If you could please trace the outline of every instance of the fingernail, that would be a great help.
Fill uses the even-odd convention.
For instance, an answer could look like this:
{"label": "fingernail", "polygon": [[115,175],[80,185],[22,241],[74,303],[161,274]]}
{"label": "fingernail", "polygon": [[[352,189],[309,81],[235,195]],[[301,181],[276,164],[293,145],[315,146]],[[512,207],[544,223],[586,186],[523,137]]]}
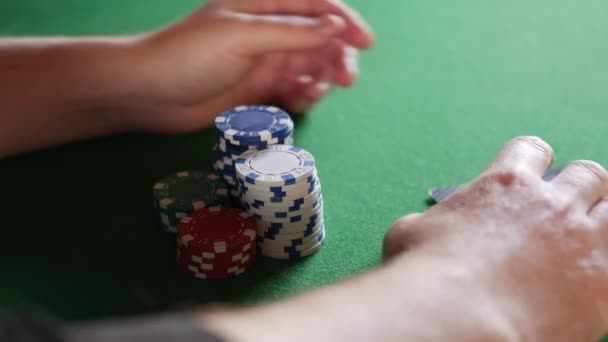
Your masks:
{"label": "fingernail", "polygon": [[347,70],[350,74],[358,74],[359,70],[359,65],[358,60],[359,50],[353,47],[346,47],[344,50],[344,60],[345,66]]}
{"label": "fingernail", "polygon": [[297,81],[302,84],[309,84],[313,82],[314,78],[310,75],[301,75],[297,77]]}
{"label": "fingernail", "polygon": [[346,24],[343,18],[335,15],[328,15],[321,19],[321,33],[324,35],[334,35],[340,32],[345,28]]}
{"label": "fingernail", "polygon": [[324,94],[325,93],[329,91],[332,85],[330,82],[320,82],[318,83],[317,84],[317,88],[320,92]]}
{"label": "fingernail", "polygon": [[296,113],[303,113],[305,112],[310,108],[311,104],[308,100],[303,100],[305,99],[298,101],[294,109]]}
{"label": "fingernail", "polygon": [[314,85],[308,87],[305,92],[306,99],[310,102],[315,102],[323,98],[330,90],[332,86],[331,82],[324,81],[315,83]]}

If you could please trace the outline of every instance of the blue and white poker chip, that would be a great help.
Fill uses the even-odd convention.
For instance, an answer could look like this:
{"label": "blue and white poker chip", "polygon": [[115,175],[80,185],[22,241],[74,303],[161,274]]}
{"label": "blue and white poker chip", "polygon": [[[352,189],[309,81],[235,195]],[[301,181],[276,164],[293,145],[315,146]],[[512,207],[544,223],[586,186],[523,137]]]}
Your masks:
{"label": "blue and white poker chip", "polygon": [[297,211],[313,205],[322,195],[322,191],[319,185],[314,192],[309,195],[293,198],[286,199],[280,197],[281,201],[272,201],[273,197],[259,198],[247,198],[251,201],[244,201],[247,207],[251,207],[258,210],[268,209],[273,210],[282,209],[291,212]]}
{"label": "blue and white poker chip", "polygon": [[[260,150],[265,148],[273,144],[266,143],[259,145],[235,145],[220,136],[217,139],[214,149],[220,151],[224,153],[238,156],[244,152],[252,150]],[[293,131],[286,132],[287,136],[277,138],[274,144],[278,144],[293,145],[294,140],[292,135]]]}
{"label": "blue and white poker chip", "polygon": [[[231,114],[232,119],[229,124],[225,122],[219,125],[216,143],[212,151],[212,164],[214,169],[221,175],[222,175],[231,188],[233,197],[240,197],[240,193],[238,190],[239,185],[237,181],[236,172],[234,168],[234,160],[238,159],[243,152],[250,151],[256,151],[265,148],[269,145],[276,144],[282,144],[293,145],[293,122],[289,119],[287,114],[273,107],[263,106],[242,106],[231,110],[240,114]],[[256,125],[250,120],[256,120],[252,117],[240,117],[247,112],[245,108],[256,111],[257,115],[263,115],[258,112],[269,112],[277,121],[270,130],[275,133],[271,133],[272,139],[244,139],[237,140],[229,134],[227,138],[222,130],[232,123],[237,128],[251,127]],[[252,133],[245,134],[241,132],[240,135],[255,135]],[[264,125],[259,121],[257,125]],[[218,117],[218,122],[223,120]],[[257,135],[264,136],[262,133]],[[284,126],[286,129],[280,129]]]}
{"label": "blue and white poker chip", "polygon": [[296,210],[288,210],[293,208],[286,207],[284,208],[267,208],[257,209],[247,205],[247,203],[243,204],[246,210],[254,215],[258,215],[262,219],[274,222],[284,222],[288,220],[291,222],[298,222],[296,221],[290,221],[294,218],[299,217],[309,217],[319,213],[323,210],[323,200],[321,196],[312,203],[305,203],[306,207],[301,206]]}
{"label": "blue and white poker chip", "polygon": [[258,236],[257,241],[257,247],[277,252],[288,252],[292,248],[297,247],[300,249],[306,249],[314,246],[325,233],[324,229],[322,228],[317,231],[307,236],[290,240],[274,240],[265,238]]}
{"label": "blue and white poker chip", "polygon": [[322,195],[322,187],[318,185],[312,193],[305,195],[292,195],[288,193],[286,197],[280,197],[273,195],[265,195],[263,196],[259,194],[253,195],[251,193],[243,194],[242,187],[240,187],[241,193],[241,200],[246,207],[252,207],[256,209],[263,209],[276,210],[276,208],[286,208],[293,207],[292,211],[294,210],[298,210],[298,207],[313,203],[317,200],[318,197]]}
{"label": "blue and white poker chip", "polygon": [[277,259],[291,260],[295,260],[303,258],[311,255],[315,253],[320,250],[326,241],[325,234],[324,234],[319,237],[317,242],[313,245],[306,248],[298,247],[293,247],[283,252],[279,252],[265,248],[259,248],[260,254],[269,257]]}
{"label": "blue and white poker chip", "polygon": [[[268,236],[275,236],[279,235],[281,236],[298,233],[301,233],[312,229],[314,231],[315,227],[323,223],[323,217],[318,217],[318,218],[307,223],[298,224],[290,223],[273,222],[269,221],[261,220],[257,220],[257,229],[258,235],[263,236],[267,233]],[[285,237],[289,239],[293,237]]]}
{"label": "blue and white poker chip", "polygon": [[307,151],[301,148],[290,145],[272,145],[260,151],[248,151],[243,153],[239,158],[234,161],[238,177],[243,180],[244,184],[249,184],[263,186],[287,186],[307,181],[309,176],[315,171],[315,161],[313,156]]}
{"label": "blue and white poker chip", "polygon": [[317,220],[323,216],[323,207],[322,205],[318,208],[316,208],[304,214],[300,214],[291,216],[286,216],[271,214],[262,214],[251,212],[251,213],[256,219],[275,222],[284,223],[301,224],[305,224]]}
{"label": "blue and white poker chip", "polygon": [[[252,184],[248,183],[239,176],[238,179],[242,193],[246,196],[253,199],[260,199],[260,200],[279,197],[279,198],[292,199],[297,199],[301,197],[306,197],[314,193],[320,187],[320,182],[315,172],[314,173],[305,178],[307,179],[298,183],[285,186],[279,185],[274,185]],[[235,169],[238,167],[235,163]]]}
{"label": "blue and white poker chip", "polygon": [[325,229],[323,220],[322,220],[312,224],[312,223],[304,230],[299,231],[295,232],[285,232],[282,230],[276,231],[272,231],[258,232],[258,241],[269,241],[269,243],[273,242],[277,244],[285,244],[286,242],[304,238],[318,234],[320,231]]}
{"label": "blue and white poker chip", "polygon": [[293,122],[288,114],[277,107],[260,105],[247,105],[234,108],[219,115],[215,120],[215,124],[218,131],[224,139],[235,145],[241,146],[243,145],[256,146],[272,144],[277,142],[279,138],[284,139],[289,131],[293,131]]}
{"label": "blue and white poker chip", "polygon": [[298,237],[300,238],[294,238],[290,240],[286,239],[280,240],[276,240],[265,238],[258,236],[257,239],[257,246],[261,248],[267,248],[271,250],[277,251],[284,251],[284,248],[293,247],[299,247],[300,249],[304,249],[310,247],[324,237],[326,233],[324,228],[321,225],[321,228],[314,232],[307,234],[309,235]]}

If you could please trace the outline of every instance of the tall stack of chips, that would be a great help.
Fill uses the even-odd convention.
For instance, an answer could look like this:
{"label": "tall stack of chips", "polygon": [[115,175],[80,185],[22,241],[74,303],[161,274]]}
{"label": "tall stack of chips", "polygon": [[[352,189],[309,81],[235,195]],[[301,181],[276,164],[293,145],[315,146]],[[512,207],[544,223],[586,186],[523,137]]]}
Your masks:
{"label": "tall stack of chips", "polygon": [[293,145],[293,134],[294,124],[289,115],[277,107],[258,105],[247,105],[234,108],[219,115],[215,121],[217,132],[217,140],[213,150],[213,168],[222,175],[231,188],[232,196],[238,196],[238,184],[235,173],[234,162],[240,154],[246,151],[262,149],[270,145],[279,144]]}
{"label": "tall stack of chips", "polygon": [[166,177],[157,182],[153,188],[154,205],[159,215],[161,225],[165,231],[173,233],[177,232],[178,223],[189,214],[198,209],[214,206],[220,206],[229,205],[230,199],[228,185],[217,173],[193,170],[191,171],[182,171]]}
{"label": "tall stack of chips", "polygon": [[258,249],[264,256],[280,259],[297,259],[313,254],[323,246],[325,239],[325,231],[323,217],[323,201],[321,187],[313,156],[305,150],[291,145],[271,145],[263,149],[244,151],[234,163],[241,196],[241,201],[245,209],[255,216],[257,220]]}

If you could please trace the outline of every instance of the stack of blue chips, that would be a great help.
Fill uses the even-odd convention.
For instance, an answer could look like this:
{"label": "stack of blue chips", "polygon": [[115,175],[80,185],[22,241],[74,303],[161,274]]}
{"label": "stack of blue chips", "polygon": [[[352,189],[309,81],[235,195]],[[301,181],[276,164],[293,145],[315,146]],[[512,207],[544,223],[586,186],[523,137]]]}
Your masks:
{"label": "stack of blue chips", "polygon": [[258,246],[260,254],[272,258],[293,260],[311,255],[321,249],[325,241],[325,229],[323,217],[323,199],[320,181],[318,177],[313,156],[307,151],[295,146],[278,144],[244,152],[234,162],[237,179],[243,207],[256,217],[258,226]]}
{"label": "stack of blue chips", "polygon": [[275,144],[293,145],[293,133],[294,125],[289,115],[278,107],[259,105],[243,105],[227,111],[219,115],[215,121],[217,132],[217,140],[212,152],[214,169],[221,175],[231,187],[230,191],[235,196],[239,195],[234,161],[245,151],[257,151]]}

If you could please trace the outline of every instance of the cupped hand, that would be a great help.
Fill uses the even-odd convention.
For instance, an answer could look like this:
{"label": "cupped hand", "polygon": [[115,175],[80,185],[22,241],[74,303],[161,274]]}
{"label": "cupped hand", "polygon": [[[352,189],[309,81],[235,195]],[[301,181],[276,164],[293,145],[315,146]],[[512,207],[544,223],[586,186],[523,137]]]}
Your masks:
{"label": "cupped hand", "polygon": [[252,103],[279,105],[292,112],[304,112],[327,94],[333,85],[350,86],[356,79],[358,71],[357,51],[371,46],[374,39],[367,25],[355,11],[338,0],[215,0],[181,20],[160,30],[140,36],[138,41],[136,73],[143,81],[142,102],[146,102],[135,120],[136,124],[148,130],[167,132],[191,131],[212,124],[214,116],[233,106]]}

